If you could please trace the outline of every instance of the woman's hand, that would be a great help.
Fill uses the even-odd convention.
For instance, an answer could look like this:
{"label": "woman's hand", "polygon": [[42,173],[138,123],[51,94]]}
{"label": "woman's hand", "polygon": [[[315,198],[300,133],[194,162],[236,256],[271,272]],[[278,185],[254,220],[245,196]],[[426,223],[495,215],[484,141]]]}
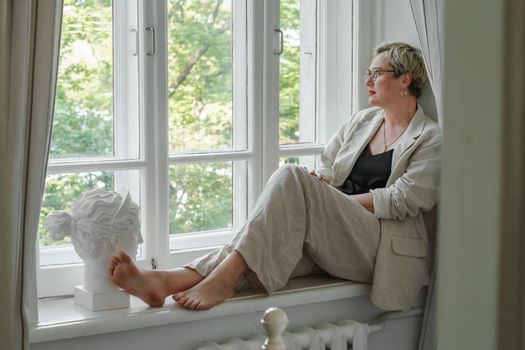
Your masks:
{"label": "woman's hand", "polygon": [[361,194],[353,195],[351,196],[358,201],[363,207],[372,213],[376,212],[375,211],[375,210],[373,202],[373,197],[371,193],[365,193]]}
{"label": "woman's hand", "polygon": [[[321,181],[325,183],[330,184],[330,179],[329,179],[323,175],[317,174],[315,171],[315,169],[313,169],[309,171],[310,175],[314,176],[315,177]],[[308,171],[308,170],[305,166],[304,169]]]}

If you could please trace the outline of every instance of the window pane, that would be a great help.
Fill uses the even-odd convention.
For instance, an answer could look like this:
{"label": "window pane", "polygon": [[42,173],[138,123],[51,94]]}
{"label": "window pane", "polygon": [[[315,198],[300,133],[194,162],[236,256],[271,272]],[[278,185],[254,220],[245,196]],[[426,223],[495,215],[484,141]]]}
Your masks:
{"label": "window pane", "polygon": [[232,2],[219,0],[193,0],[181,1],[169,0],[168,5],[168,88],[169,134],[170,152],[187,152],[203,150],[231,149],[232,145],[233,124],[232,91],[233,70],[232,65]]}
{"label": "window pane", "polygon": [[112,0],[85,1],[65,0],[64,5],[56,99],[50,155],[54,158],[89,156],[113,156],[113,95],[112,86],[113,82],[112,45]]}
{"label": "window pane", "polygon": [[316,53],[316,0],[280,0],[280,23],[284,38],[283,51],[280,57],[280,83],[279,98],[280,120],[279,127],[281,144],[315,142],[316,116]]}
{"label": "window pane", "polygon": [[280,22],[284,35],[284,50],[280,58],[280,95],[279,99],[280,109],[280,143],[283,144],[299,142],[299,111],[300,57],[300,0],[281,0]]}
{"label": "window pane", "polygon": [[128,189],[133,201],[140,205],[140,188],[138,188],[139,175],[139,171],[117,171],[113,172],[94,172],[47,175],[39,222],[40,250],[40,262],[41,266],[48,265],[81,262],[81,260],[73,250],[69,231],[65,237],[52,237],[51,233],[47,230],[45,224],[47,216],[52,213],[63,211],[69,213],[73,204],[83,192],[94,189],[104,189],[108,191],[112,191],[125,188]]}
{"label": "window pane", "polygon": [[294,164],[305,167],[310,170],[315,169],[316,165],[317,157],[312,155],[310,156],[301,156],[281,157],[280,160],[279,165],[281,166],[285,164]]}
{"label": "window pane", "polygon": [[233,189],[232,162],[227,163],[213,163],[170,166],[169,171],[170,184],[169,201],[169,218],[170,234],[186,233],[232,228],[233,211],[232,202]]}

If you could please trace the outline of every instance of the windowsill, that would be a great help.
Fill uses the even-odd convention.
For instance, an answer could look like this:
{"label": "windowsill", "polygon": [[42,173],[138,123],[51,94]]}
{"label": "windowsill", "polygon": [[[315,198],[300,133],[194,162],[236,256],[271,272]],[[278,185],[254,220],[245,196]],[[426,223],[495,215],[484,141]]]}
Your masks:
{"label": "windowsill", "polygon": [[140,300],[132,296],[130,308],[95,312],[89,311],[75,305],[72,297],[39,300],[39,323],[30,330],[30,343],[36,343],[129,330],[157,326],[210,319],[253,312],[262,312],[271,306],[288,307],[335,300],[361,296],[369,294],[370,288],[369,284],[354,283],[323,275],[300,278],[291,281],[286,288],[270,296],[260,292],[251,291],[239,293],[224,303],[206,311],[189,311],[181,308],[168,297],[163,307],[155,308],[149,307]]}

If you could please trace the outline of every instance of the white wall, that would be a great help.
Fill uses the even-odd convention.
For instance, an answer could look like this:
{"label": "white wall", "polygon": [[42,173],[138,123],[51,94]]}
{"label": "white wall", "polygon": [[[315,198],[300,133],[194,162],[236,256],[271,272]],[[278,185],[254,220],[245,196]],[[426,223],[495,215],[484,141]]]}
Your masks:
{"label": "white wall", "polygon": [[419,47],[419,43],[416,30],[415,23],[413,19],[409,0],[375,0],[375,11],[379,17],[376,26],[376,34],[375,43],[376,45],[383,41],[402,41],[414,46]]}

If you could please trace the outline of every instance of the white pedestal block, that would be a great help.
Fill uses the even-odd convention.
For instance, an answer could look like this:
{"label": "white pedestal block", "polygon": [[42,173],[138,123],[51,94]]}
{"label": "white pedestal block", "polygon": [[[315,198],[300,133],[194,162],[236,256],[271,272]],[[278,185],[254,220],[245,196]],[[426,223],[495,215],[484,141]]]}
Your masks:
{"label": "white pedestal block", "polygon": [[130,303],[130,296],[125,292],[120,290],[104,292],[92,292],[87,290],[82,286],[74,286],[74,294],[75,304],[76,304],[91,311],[99,311],[112,309],[125,308],[129,307]]}

